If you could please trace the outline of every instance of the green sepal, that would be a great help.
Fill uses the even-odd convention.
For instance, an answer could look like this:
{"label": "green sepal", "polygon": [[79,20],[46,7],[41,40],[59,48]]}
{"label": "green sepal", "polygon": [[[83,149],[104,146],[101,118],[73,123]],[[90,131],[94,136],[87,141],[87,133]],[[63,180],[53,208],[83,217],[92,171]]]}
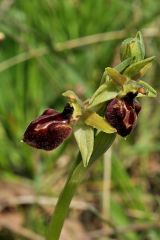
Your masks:
{"label": "green sepal", "polygon": [[106,120],[95,112],[91,111],[87,111],[83,116],[83,119],[84,123],[103,132],[111,134],[112,133],[116,132],[117,130],[110,125],[107,121],[108,120]]}
{"label": "green sepal", "polygon": [[145,59],[132,64],[124,71],[124,75],[125,75],[130,78],[135,79],[133,78],[137,79],[137,76],[141,74],[139,73],[143,73],[144,76],[145,70],[146,70],[147,72],[148,68],[147,66],[151,66],[150,65],[155,57],[153,56],[154,57],[147,58]]}
{"label": "green sepal", "polygon": [[82,115],[83,109],[83,104],[81,100],[79,98],[73,91],[69,90],[65,92],[62,95],[67,98],[68,103],[74,108],[74,111],[72,117],[75,121],[76,120]]}
{"label": "green sepal", "polygon": [[151,62],[147,64],[138,72],[138,74],[131,78],[134,80],[137,80],[143,77],[146,73],[151,67],[152,66],[152,62]]}
{"label": "green sepal", "polygon": [[[89,109],[94,107],[102,103],[110,100],[117,96],[117,95],[121,89],[119,84],[118,86],[116,81],[116,84],[109,76],[106,70],[103,74],[101,81],[101,83],[99,87],[95,92],[91,98],[90,98],[88,107]],[[115,71],[117,72],[118,70],[119,74],[125,70],[131,63],[133,60],[134,59],[130,57],[119,64],[115,67]]]}
{"label": "green sepal", "polygon": [[106,83],[105,83],[101,85],[100,86],[89,101],[89,103],[88,108],[92,108],[96,106],[101,103],[108,101],[114,98],[118,94],[119,90],[120,89],[116,87],[114,83],[110,80],[107,85]]}
{"label": "green sepal", "polygon": [[119,73],[117,70],[113,68],[107,67],[105,70],[111,79],[116,83],[121,86],[123,86],[123,84],[127,81],[127,77]]}
{"label": "green sepal", "polygon": [[[116,64],[115,68],[119,73],[121,73],[133,62],[133,58],[131,57],[130,57],[126,59],[117,65]],[[106,71],[105,70],[101,79],[100,85],[102,85],[105,81],[107,83],[110,78],[109,77]]]}
{"label": "green sepal", "polygon": [[126,59],[119,64],[115,66],[115,69],[120,73],[121,73],[133,62],[133,58],[131,57],[130,57]]}
{"label": "green sepal", "polygon": [[94,129],[92,127],[88,126],[82,122],[79,122],[74,128],[74,135],[80,151],[82,158],[84,167],[87,167],[91,156],[93,151],[94,143]]}

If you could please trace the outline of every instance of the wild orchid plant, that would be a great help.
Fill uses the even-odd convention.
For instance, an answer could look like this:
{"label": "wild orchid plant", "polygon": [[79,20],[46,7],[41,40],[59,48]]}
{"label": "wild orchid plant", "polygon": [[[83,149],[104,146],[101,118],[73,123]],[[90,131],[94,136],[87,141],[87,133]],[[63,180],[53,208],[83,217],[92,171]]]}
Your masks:
{"label": "wild orchid plant", "polygon": [[65,219],[68,212],[70,203],[75,193],[77,187],[81,182],[86,172],[92,163],[106,152],[111,145],[112,145],[117,134],[123,137],[128,136],[135,126],[137,121],[138,115],[141,109],[141,105],[137,100],[138,97],[156,97],[156,91],[148,84],[140,79],[152,65],[153,57],[145,58],[145,49],[143,39],[141,34],[139,31],[134,38],[129,38],[122,42],[121,49],[121,63],[113,68],[107,67],[105,70],[101,80],[100,85],[91,98],[83,101],[72,91],[67,91],[62,95],[67,98],[67,103],[62,112],[60,113],[53,109],[48,109],[43,112],[43,114],[29,124],[24,134],[23,141],[35,148],[47,150],[52,150],[59,146],[73,132],[80,151],[76,161],[74,162],[67,181],[56,205],[52,219],[47,232],[47,240],[58,240],[60,236],[61,230]]}

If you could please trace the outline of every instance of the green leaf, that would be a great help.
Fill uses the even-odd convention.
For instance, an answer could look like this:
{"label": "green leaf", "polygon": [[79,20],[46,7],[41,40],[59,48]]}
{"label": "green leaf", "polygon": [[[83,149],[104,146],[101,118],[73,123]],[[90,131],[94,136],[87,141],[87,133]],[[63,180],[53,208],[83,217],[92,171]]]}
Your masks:
{"label": "green leaf", "polygon": [[[146,97],[147,96],[150,97],[156,97],[157,95],[157,93],[155,89],[153,88],[147,83],[141,80],[137,82],[144,88],[144,89],[146,93]],[[145,96],[145,95],[141,94],[138,94],[138,97],[140,97],[143,96],[141,97]]]}
{"label": "green leaf", "polygon": [[124,86],[122,85],[127,81],[127,77],[122,75],[123,74],[120,74],[117,70],[113,68],[108,67],[105,69],[110,78],[116,83],[120,85],[120,86]]}
{"label": "green leaf", "polygon": [[84,122],[88,125],[92,127],[97,129],[98,130],[102,131],[106,133],[112,133],[116,132],[116,129],[111,126],[107,121],[108,120],[106,120],[95,112],[91,111],[89,111],[85,113],[84,118]]}
{"label": "green leaf", "polygon": [[85,167],[87,167],[88,164],[92,153],[93,152],[94,140],[94,130],[93,128],[82,123],[78,124],[77,124],[74,129],[74,135],[78,145],[79,149],[81,153],[84,166]]}
{"label": "green leaf", "polygon": [[144,71],[144,70],[149,63],[150,65],[155,57],[153,56],[154,57],[147,58],[144,60],[139,61],[130,65],[124,72],[124,76],[125,75],[133,79],[136,78],[137,75],[140,74],[140,71]]}

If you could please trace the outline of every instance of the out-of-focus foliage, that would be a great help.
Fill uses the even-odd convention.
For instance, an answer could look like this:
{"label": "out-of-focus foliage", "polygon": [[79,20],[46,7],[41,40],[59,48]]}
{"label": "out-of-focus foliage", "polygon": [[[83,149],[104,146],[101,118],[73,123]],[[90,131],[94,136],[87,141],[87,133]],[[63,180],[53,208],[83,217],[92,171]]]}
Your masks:
{"label": "out-of-focus foliage", "polygon": [[[82,99],[91,96],[97,87],[105,67],[117,65],[119,61],[119,49],[120,43],[124,38],[132,36],[139,30],[143,30],[147,56],[156,55],[156,60],[151,71],[148,72],[143,80],[151,84],[159,92],[160,86],[159,68],[160,64],[160,4],[159,0],[132,0],[128,1],[122,0],[87,0],[83,1],[77,0],[34,0],[30,1],[24,0],[0,0],[0,32],[5,33],[5,39],[0,42],[0,179],[3,183],[12,181],[32,185],[33,194],[58,196],[59,192],[62,187],[69,164],[76,156],[77,148],[73,139],[66,141],[64,145],[49,153],[32,149],[20,142],[24,130],[30,121],[38,115],[48,106],[62,111],[65,99],[60,94],[68,89],[74,90]],[[118,227],[134,223],[149,222],[157,219],[160,209],[159,187],[160,179],[160,133],[159,94],[156,99],[145,99],[141,100],[143,108],[135,131],[126,140],[118,138],[113,148],[112,161],[112,184],[110,214],[110,221]],[[101,202],[101,187],[96,188],[100,180],[102,185],[103,165],[101,160],[92,169],[88,182],[83,186],[77,196],[84,200],[94,200],[99,208]],[[40,234],[44,234],[48,215],[33,205],[28,210],[19,208],[25,216],[24,222],[26,227]],[[90,35],[94,41],[98,37],[93,35],[105,32],[113,32],[112,40],[104,41],[73,48],[66,45],[60,43]],[[151,239],[155,240],[160,238],[160,231],[151,228],[144,231],[122,234],[121,239],[131,239],[136,240]],[[118,39],[119,30],[126,31],[125,36]],[[13,233],[13,239],[21,239],[17,235]],[[91,197],[88,196],[87,189],[91,190]],[[93,223],[94,227],[89,230],[96,230],[97,225]],[[6,239],[3,233],[0,239]],[[79,39],[79,44],[86,40]],[[101,239],[100,235],[97,239]]]}

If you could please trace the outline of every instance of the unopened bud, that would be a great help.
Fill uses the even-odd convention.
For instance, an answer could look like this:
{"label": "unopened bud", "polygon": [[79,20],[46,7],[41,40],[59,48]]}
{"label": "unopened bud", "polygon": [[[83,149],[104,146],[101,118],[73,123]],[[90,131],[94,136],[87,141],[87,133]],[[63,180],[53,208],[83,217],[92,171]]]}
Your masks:
{"label": "unopened bud", "polygon": [[134,62],[136,62],[144,59],[145,53],[144,44],[142,36],[140,32],[138,32],[135,38],[129,38],[125,40],[122,42],[120,51],[121,57],[121,61],[123,61],[128,58],[132,57]]}

